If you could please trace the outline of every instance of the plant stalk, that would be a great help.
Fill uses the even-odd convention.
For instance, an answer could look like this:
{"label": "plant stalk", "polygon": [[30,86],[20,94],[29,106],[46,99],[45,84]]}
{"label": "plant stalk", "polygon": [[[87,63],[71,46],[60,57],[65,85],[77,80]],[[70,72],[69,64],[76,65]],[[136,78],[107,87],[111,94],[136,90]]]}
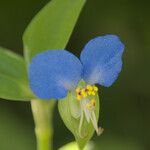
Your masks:
{"label": "plant stalk", "polygon": [[31,100],[31,106],[34,120],[35,124],[35,131],[37,143],[37,150],[52,150],[53,132],[52,120],[54,105],[55,107],[55,101],[51,100],[50,101],[46,101],[35,99],[33,100]]}

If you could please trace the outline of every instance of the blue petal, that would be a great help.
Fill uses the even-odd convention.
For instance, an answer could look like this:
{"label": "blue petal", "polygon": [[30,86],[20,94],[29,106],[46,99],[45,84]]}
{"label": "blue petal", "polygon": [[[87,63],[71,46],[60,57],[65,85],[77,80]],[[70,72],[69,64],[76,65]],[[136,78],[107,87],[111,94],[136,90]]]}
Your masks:
{"label": "blue petal", "polygon": [[31,64],[29,66],[29,75],[30,87],[35,95],[40,98],[43,99],[50,99],[54,98],[55,99],[59,99],[65,97],[67,94],[68,90],[73,90],[76,86],[78,82],[81,78],[82,70],[82,66],[79,59],[77,57],[65,50],[49,50],[35,56],[32,60]]}
{"label": "blue petal", "polygon": [[86,44],[81,54],[80,58],[83,65],[83,79],[90,84],[95,84],[97,83],[104,86],[108,87],[112,85],[117,78],[119,73],[120,73],[122,66],[122,56],[124,48],[124,45],[116,35],[106,35],[104,36],[98,37],[94,39],[93,39]]}

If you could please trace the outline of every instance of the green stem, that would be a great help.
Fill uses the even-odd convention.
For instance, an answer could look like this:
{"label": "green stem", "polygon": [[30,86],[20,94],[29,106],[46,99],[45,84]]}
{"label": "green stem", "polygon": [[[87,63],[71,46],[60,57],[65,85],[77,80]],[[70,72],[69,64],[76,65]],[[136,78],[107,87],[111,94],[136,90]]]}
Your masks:
{"label": "green stem", "polygon": [[53,131],[52,122],[53,110],[55,102],[56,101],[50,100],[52,101],[45,101],[34,99],[35,100],[31,100],[31,106],[34,119],[35,125],[35,131],[37,142],[37,150],[52,150],[52,141]]}

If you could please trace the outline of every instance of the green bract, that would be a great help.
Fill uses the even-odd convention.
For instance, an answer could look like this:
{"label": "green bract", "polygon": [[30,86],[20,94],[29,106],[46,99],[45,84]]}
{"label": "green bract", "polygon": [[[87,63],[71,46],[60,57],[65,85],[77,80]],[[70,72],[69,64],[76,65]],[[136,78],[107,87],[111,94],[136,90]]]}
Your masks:
{"label": "green bract", "polygon": [[28,82],[26,66],[23,58],[20,56],[4,48],[0,47],[0,86],[0,97],[5,99],[14,100],[27,101],[34,97],[29,89]]}
{"label": "green bract", "polygon": [[[73,134],[74,135],[77,142],[81,150],[82,149],[83,149],[85,145],[91,138],[94,132],[94,130],[93,126],[91,122],[89,123],[88,123],[84,114],[83,118],[83,122],[81,126],[81,131],[79,128],[81,116],[81,111],[79,103],[79,101],[77,100],[74,92],[69,92],[67,97],[63,99],[58,102],[59,114],[60,112],[61,117],[64,122],[66,126]],[[100,107],[98,94],[97,93],[94,97],[96,101],[95,113],[97,121],[98,123],[99,113]],[[85,84],[85,82],[81,81],[78,86],[84,86]]]}

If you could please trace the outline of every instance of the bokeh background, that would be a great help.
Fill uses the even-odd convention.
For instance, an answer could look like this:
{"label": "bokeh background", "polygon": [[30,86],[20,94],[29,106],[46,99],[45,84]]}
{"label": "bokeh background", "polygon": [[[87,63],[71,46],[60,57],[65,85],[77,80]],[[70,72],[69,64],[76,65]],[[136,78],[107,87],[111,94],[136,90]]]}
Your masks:
{"label": "bokeh background", "polygon": [[[150,70],[150,3],[146,0],[88,0],[84,8],[73,33],[67,48],[68,49],[78,56],[82,48],[87,41],[96,36],[112,33],[119,35],[126,46],[124,57],[124,62],[123,69],[116,83],[112,87],[108,88],[100,87],[101,108],[101,112],[99,124],[105,128],[105,132],[100,137],[94,136],[92,140],[96,143],[95,150],[150,150]],[[36,143],[34,133],[34,123],[33,121],[29,102],[18,102],[2,100],[0,102],[0,150],[36,150]],[[10,49],[22,55],[22,35],[27,25],[35,14],[49,1],[47,0],[0,0],[0,45]],[[56,106],[54,118],[54,127],[55,131],[54,138],[54,150],[66,143],[73,141],[73,137],[64,125],[58,113],[57,107]]]}

